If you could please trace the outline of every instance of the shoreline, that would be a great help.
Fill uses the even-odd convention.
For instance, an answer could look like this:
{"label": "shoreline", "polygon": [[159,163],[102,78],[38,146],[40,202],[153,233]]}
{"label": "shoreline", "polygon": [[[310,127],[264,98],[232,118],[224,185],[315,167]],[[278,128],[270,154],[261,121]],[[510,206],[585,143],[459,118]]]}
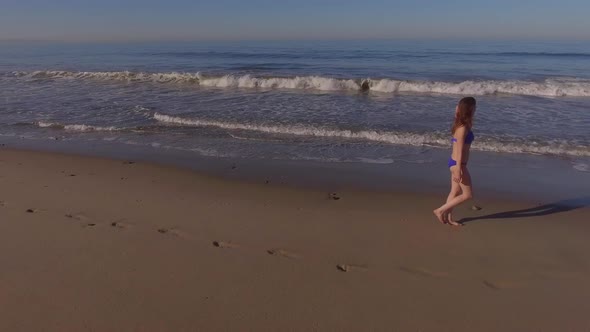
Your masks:
{"label": "shoreline", "polygon": [[[3,149],[11,149],[109,159],[126,160],[131,159],[158,165],[176,167],[219,178],[256,183],[271,183],[295,188],[327,191],[350,190],[390,193],[406,192],[447,197],[450,179],[446,161],[450,152],[443,149],[431,151],[433,161],[426,163],[417,163],[397,161],[389,164],[357,162],[337,162],[273,159],[254,159],[231,157],[210,157],[191,152],[156,148],[149,146],[135,146],[96,141],[41,141],[2,137]],[[576,170],[571,167],[572,160],[560,160],[551,157],[478,152],[470,163],[470,170],[474,179],[475,199],[515,200],[531,203],[549,203],[578,198],[585,195],[590,184],[590,173]]]}
{"label": "shoreline", "polygon": [[0,279],[0,330],[15,331],[114,330],[253,330],[260,331],[293,330],[368,330],[475,331],[586,330],[590,325],[587,300],[590,296],[590,246],[586,235],[590,230],[588,197],[582,197],[571,206],[537,205],[518,200],[483,198],[477,202],[484,209],[474,212],[467,203],[456,211],[459,216],[475,219],[460,228],[439,225],[431,211],[441,200],[441,195],[344,189],[337,192],[338,200],[332,199],[326,190],[296,188],[276,183],[247,182],[212,176],[181,168],[128,159],[121,160],[1,148],[0,221],[0,264],[4,272]]}

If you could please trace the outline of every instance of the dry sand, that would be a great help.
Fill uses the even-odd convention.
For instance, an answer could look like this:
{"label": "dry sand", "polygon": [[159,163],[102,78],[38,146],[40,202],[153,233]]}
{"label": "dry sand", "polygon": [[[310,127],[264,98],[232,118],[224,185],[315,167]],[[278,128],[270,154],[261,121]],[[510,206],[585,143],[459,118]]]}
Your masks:
{"label": "dry sand", "polygon": [[0,150],[0,331],[590,331],[590,210],[581,199],[575,209],[521,202],[477,201],[484,209],[475,212],[467,205],[455,214],[469,218],[493,215],[458,228],[438,224],[431,212],[444,198],[404,193],[338,192],[336,200],[327,192],[293,189],[266,184],[232,182],[200,175],[190,171],[156,165],[35,152]]}

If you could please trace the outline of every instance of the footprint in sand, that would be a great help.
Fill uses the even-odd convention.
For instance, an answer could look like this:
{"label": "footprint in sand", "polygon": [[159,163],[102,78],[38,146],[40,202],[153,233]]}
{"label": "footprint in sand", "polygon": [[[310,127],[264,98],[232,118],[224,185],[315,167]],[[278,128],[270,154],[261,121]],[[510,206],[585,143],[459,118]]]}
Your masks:
{"label": "footprint in sand", "polygon": [[485,280],[481,282],[484,283],[482,284],[489,288],[493,290],[500,290],[501,288],[499,286],[492,282]]}
{"label": "footprint in sand", "polygon": [[230,242],[218,241],[213,241],[212,244],[214,246],[220,248],[234,249],[239,247],[238,245]]}
{"label": "footprint in sand", "polygon": [[82,226],[83,228],[92,227],[96,226],[98,224],[91,222],[89,222],[90,218],[87,216],[81,213],[76,213],[78,214],[66,214],[65,217],[71,219],[76,220],[81,222],[85,222]]}
{"label": "footprint in sand", "polygon": [[274,256],[278,256],[291,259],[297,259],[301,258],[301,255],[282,249],[271,249],[266,251],[268,252],[267,253]]}
{"label": "footprint in sand", "polygon": [[339,271],[344,272],[361,271],[367,271],[368,269],[369,268],[365,265],[347,264],[339,264],[335,266]]}
{"label": "footprint in sand", "polygon": [[449,274],[445,272],[431,271],[427,269],[423,268],[419,268],[400,266],[399,269],[400,270],[404,272],[420,276],[427,277],[444,278],[449,276]]}
{"label": "footprint in sand", "polygon": [[89,219],[90,218],[81,213],[76,213],[78,214],[66,214],[65,217],[76,220],[81,221],[85,221]]}
{"label": "footprint in sand", "polygon": [[114,228],[123,229],[130,228],[132,225],[123,219],[115,221],[114,221],[110,223],[110,226]]}
{"label": "footprint in sand", "polygon": [[169,228],[161,227],[163,228],[158,228],[157,231],[162,234],[170,235],[180,237],[188,237],[188,234],[178,229],[173,228]]}
{"label": "footprint in sand", "polygon": [[333,192],[328,194],[328,198],[332,200],[339,200],[342,198],[335,192]]}
{"label": "footprint in sand", "polygon": [[483,279],[482,284],[488,288],[496,291],[515,288],[521,287],[520,286],[518,282],[510,281],[496,281],[484,280]]}

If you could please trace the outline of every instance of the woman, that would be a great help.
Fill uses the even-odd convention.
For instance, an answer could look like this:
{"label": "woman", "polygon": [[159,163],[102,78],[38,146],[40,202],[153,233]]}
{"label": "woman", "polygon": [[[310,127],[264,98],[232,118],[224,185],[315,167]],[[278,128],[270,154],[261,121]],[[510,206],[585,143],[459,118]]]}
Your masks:
{"label": "woman", "polygon": [[472,198],[472,186],[471,177],[467,167],[467,163],[469,159],[470,146],[474,139],[474,135],[472,131],[473,118],[476,108],[476,100],[472,97],[465,97],[459,101],[455,113],[455,119],[451,131],[453,136],[451,140],[452,144],[452,154],[448,164],[451,174],[451,189],[445,204],[433,211],[436,216],[441,223],[456,226],[461,226],[461,224],[453,220],[452,215],[453,208],[466,201]]}

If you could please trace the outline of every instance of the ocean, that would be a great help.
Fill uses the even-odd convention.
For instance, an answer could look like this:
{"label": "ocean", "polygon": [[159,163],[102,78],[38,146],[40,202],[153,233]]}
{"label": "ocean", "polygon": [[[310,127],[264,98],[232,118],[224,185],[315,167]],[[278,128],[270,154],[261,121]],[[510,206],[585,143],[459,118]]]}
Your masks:
{"label": "ocean", "polygon": [[152,156],[173,154],[209,160],[256,161],[260,162],[279,161],[320,163],[322,168],[370,165],[406,165],[406,169],[445,169],[450,147],[450,127],[457,101],[463,96],[473,96],[479,101],[474,126],[475,138],[471,163],[476,167],[510,173],[518,167],[524,174],[532,170],[556,179],[555,173],[564,174],[571,185],[589,184],[590,165],[590,42],[570,42],[327,41],[240,42],[197,42],[85,44],[80,43],[0,42],[0,140],[28,147],[66,151],[73,146],[120,155],[137,148]]}

